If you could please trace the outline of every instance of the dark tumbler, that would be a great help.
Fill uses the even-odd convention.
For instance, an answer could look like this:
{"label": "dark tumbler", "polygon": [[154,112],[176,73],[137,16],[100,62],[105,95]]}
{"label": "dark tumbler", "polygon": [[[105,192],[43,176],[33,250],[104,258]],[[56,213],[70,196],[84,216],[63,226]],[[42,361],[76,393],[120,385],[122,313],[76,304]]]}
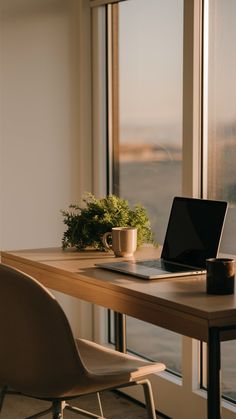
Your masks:
{"label": "dark tumbler", "polygon": [[234,259],[224,258],[212,258],[206,260],[207,277],[206,281],[207,287],[207,293],[210,294],[222,295],[229,294],[233,294],[234,292],[235,267],[235,263]]}

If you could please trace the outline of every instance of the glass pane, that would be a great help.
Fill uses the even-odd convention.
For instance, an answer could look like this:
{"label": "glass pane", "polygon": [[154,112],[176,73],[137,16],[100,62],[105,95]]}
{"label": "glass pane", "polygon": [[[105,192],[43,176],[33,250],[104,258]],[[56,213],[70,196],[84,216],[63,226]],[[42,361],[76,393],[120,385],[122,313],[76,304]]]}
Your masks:
{"label": "glass pane", "polygon": [[221,377],[222,381],[222,391],[223,395],[227,397],[236,401],[236,367],[235,369],[236,361],[236,341],[229,341],[227,342],[223,342],[221,345],[222,361],[221,365],[222,369],[222,373]]}
{"label": "glass pane", "polygon": [[169,332],[164,329],[136,319],[127,316],[127,328],[128,332],[127,337],[127,347],[137,354],[142,355],[146,358],[153,361],[162,362],[167,366],[169,371],[173,372],[181,377],[182,366],[181,351],[181,340],[179,335],[173,332]]}
{"label": "glass pane", "polygon": [[[183,51],[183,0],[131,0],[119,4],[118,47],[118,55],[119,69],[118,73],[119,119],[117,153],[115,160],[118,164],[118,177],[118,184],[113,184],[113,190],[132,204],[140,203],[147,208],[157,243],[163,243],[165,231],[173,196],[181,195],[182,157],[182,73]],[[181,374],[181,336],[173,334],[165,330],[128,318],[128,349],[142,354],[153,359],[164,359],[168,368]],[[147,341],[151,342],[148,349],[140,344]]]}
{"label": "glass pane", "polygon": [[182,142],[182,94],[183,24],[183,0],[132,0],[119,4],[119,11],[119,126],[120,158],[119,163],[120,183],[119,187],[121,196],[128,199],[132,203],[140,202],[147,207],[158,242],[162,244],[171,203],[174,195],[181,194]]}
{"label": "glass pane", "polygon": [[221,249],[224,253],[236,253],[236,248],[236,167],[235,163],[236,157],[236,87],[235,79],[236,65],[236,50],[234,47],[234,41],[236,38],[236,28],[235,24],[236,14],[236,2],[233,0],[210,0],[209,6],[209,74],[208,85],[209,85],[208,96],[208,194],[209,198],[226,200],[230,202],[230,206],[227,218]]}
{"label": "glass pane", "polygon": [[[229,201],[230,205],[221,248],[222,252],[235,254],[236,248],[236,163],[236,85],[235,81],[236,65],[236,51],[234,44],[236,37],[236,28],[235,24],[236,16],[236,4],[235,0],[209,0],[209,63],[208,98],[208,197],[214,199],[221,199]],[[236,370],[233,365],[236,365],[236,342],[232,342],[222,343],[222,378],[223,394],[229,397],[236,399]]]}
{"label": "glass pane", "polygon": [[[222,395],[232,401],[236,402],[236,368],[234,367],[236,364],[235,353],[236,355],[236,340],[233,341],[221,342],[221,381]],[[201,373],[202,375],[202,384],[203,388],[207,389],[207,345],[203,342],[202,361],[201,365],[202,369]]]}

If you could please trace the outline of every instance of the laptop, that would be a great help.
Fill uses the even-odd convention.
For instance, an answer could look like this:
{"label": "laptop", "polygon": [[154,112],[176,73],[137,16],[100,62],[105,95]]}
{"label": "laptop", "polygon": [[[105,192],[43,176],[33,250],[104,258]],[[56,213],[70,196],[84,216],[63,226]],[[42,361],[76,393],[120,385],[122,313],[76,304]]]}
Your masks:
{"label": "laptop", "polygon": [[117,262],[97,264],[98,267],[123,273],[146,279],[154,279],[172,277],[204,274],[206,271],[206,259],[209,258],[217,257],[219,247],[228,205],[226,201],[221,201],[180,197],[175,197],[173,200],[164,242],[160,259],[136,260],[128,260]]}

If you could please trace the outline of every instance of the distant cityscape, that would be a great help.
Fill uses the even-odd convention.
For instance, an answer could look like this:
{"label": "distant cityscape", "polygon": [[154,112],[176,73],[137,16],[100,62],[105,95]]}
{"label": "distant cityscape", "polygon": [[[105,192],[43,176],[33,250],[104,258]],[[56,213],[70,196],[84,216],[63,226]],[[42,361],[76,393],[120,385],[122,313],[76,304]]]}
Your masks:
{"label": "distant cityscape", "polygon": [[121,162],[130,162],[134,161],[138,162],[147,161],[162,161],[175,160],[182,161],[182,150],[178,147],[172,146],[157,145],[145,143],[135,144],[127,143],[120,145],[120,158]]}
{"label": "distant cityscape", "polygon": [[[121,163],[135,162],[162,161],[182,161],[182,134],[180,124],[176,124],[170,125],[161,124],[157,126],[136,126],[126,125],[122,126],[120,134],[121,139],[120,146],[120,159]],[[212,199],[220,199],[229,201],[232,205],[236,205],[236,120],[231,123],[220,125],[214,130],[210,128],[209,133],[210,138],[208,152],[208,162],[209,166],[208,173],[208,183],[209,197]]]}

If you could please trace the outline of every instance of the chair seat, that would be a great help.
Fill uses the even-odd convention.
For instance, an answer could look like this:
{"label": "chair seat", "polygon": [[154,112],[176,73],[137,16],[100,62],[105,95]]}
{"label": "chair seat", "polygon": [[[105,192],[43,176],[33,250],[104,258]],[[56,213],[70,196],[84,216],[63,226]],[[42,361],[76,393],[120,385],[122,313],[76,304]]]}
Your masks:
{"label": "chair seat", "polygon": [[[112,388],[117,386],[137,380],[148,374],[156,373],[165,370],[165,365],[161,363],[156,363],[143,360],[131,355],[121,353],[112,349],[100,345],[93,342],[82,339],[77,339],[76,342],[79,352],[86,368],[89,372],[93,385],[96,383],[94,387],[94,391],[100,391],[108,387]],[[86,394],[86,388],[82,389],[80,385],[80,393]],[[91,389],[92,382],[90,385],[90,393]]]}
{"label": "chair seat", "polygon": [[86,367],[89,371],[95,374],[105,374],[114,375],[114,377],[122,371],[123,374],[130,373],[130,381],[141,377],[145,375],[162,371],[165,369],[165,365],[161,363],[156,363],[143,360],[133,355],[125,354],[103,346],[93,342],[82,339],[77,339],[76,342],[79,351]]}
{"label": "chair seat", "polygon": [[[103,390],[121,387],[138,380],[143,377],[153,373],[157,373],[165,369],[165,365],[161,363],[156,363],[143,360],[131,355],[125,354],[84,339],[75,339],[80,357],[83,361],[87,374],[83,376],[78,381],[76,378],[72,380],[67,377],[68,382],[75,383],[66,389],[66,391],[58,392],[51,396],[41,395],[41,397],[47,400],[51,400],[54,398],[66,400],[81,395],[98,392]],[[45,384],[45,391],[46,389],[46,382]]]}

